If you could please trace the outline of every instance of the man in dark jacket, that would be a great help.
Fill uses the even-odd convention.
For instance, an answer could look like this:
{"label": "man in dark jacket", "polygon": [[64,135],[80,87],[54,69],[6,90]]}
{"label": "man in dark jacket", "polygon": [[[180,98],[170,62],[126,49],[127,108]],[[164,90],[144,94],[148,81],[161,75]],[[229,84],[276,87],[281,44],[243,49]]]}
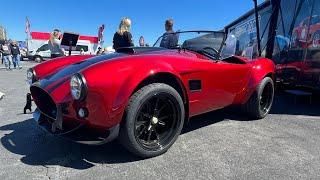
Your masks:
{"label": "man in dark jacket", "polygon": [[0,51],[2,53],[2,57],[5,64],[7,70],[11,70],[11,67],[10,67],[12,63],[11,51],[9,43],[6,40],[2,46],[1,44]]}
{"label": "man in dark jacket", "polygon": [[19,46],[18,46],[16,41],[14,41],[11,43],[10,50],[11,48],[12,58],[13,63],[15,70],[16,68],[17,66],[20,70],[21,69],[20,62],[20,51]]}
{"label": "man in dark jacket", "polygon": [[173,20],[171,19],[167,19],[165,23],[165,28],[166,32],[163,35],[160,45],[160,47],[162,47],[170,49],[175,48],[178,44],[178,37],[173,30]]}

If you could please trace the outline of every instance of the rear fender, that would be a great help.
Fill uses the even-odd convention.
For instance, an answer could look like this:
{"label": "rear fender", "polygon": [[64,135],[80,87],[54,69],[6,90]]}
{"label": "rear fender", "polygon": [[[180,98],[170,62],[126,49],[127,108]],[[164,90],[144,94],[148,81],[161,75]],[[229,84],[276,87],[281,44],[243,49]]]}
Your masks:
{"label": "rear fender", "polygon": [[270,60],[266,58],[260,58],[251,62],[250,62],[252,66],[252,73],[246,89],[236,96],[235,101],[234,99],[234,104],[242,104],[246,103],[256,89],[256,88],[265,77],[270,76],[274,81],[275,75],[275,67],[274,63]]}

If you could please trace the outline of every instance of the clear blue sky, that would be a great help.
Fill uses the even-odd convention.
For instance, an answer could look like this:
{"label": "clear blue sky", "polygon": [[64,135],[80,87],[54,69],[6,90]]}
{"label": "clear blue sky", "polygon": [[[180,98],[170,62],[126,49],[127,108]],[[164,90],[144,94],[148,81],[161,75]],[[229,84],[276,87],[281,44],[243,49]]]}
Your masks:
{"label": "clear blue sky", "polygon": [[218,30],[252,8],[253,8],[253,0],[121,0],[102,0],[98,1],[94,0],[34,0],[7,0],[2,3],[0,21],[0,25],[4,26],[7,30],[9,39],[23,40],[26,38],[25,29],[25,19],[27,15],[31,23],[31,31],[40,31],[49,32],[56,28],[65,31],[70,31],[79,33],[85,35],[97,35],[98,28],[101,24],[105,24],[105,46],[112,44],[112,37],[118,26],[119,22],[122,17],[129,17],[132,21],[132,32],[135,44],[137,44],[139,38],[142,34],[148,43],[153,44],[156,38],[164,32],[164,21],[168,18],[174,18],[174,30]]}

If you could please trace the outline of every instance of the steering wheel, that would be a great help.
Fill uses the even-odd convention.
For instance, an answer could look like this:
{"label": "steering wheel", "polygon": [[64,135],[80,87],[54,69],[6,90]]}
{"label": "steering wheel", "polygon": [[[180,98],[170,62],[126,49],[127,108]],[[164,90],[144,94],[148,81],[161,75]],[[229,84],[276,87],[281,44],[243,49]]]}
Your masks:
{"label": "steering wheel", "polygon": [[214,56],[213,54],[211,55],[216,57],[216,58],[220,59],[221,57],[219,53],[219,51],[212,47],[205,47],[204,46],[203,51],[209,54],[210,53],[204,50],[211,50],[215,52]]}

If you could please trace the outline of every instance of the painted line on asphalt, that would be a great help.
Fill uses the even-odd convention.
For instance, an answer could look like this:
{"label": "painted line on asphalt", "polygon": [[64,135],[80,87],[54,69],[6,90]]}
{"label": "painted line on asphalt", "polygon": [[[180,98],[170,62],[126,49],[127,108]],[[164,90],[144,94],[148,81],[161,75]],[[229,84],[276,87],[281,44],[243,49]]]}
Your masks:
{"label": "painted line on asphalt", "polygon": [[[15,69],[11,68],[11,70],[22,70],[28,68],[35,67],[33,66],[22,66],[21,65],[22,69]],[[5,70],[7,68],[3,67],[0,67],[0,70]]]}
{"label": "painted line on asphalt", "polygon": [[297,118],[300,119],[309,119],[316,120],[320,120],[320,116],[314,116],[302,115],[298,115]]}

